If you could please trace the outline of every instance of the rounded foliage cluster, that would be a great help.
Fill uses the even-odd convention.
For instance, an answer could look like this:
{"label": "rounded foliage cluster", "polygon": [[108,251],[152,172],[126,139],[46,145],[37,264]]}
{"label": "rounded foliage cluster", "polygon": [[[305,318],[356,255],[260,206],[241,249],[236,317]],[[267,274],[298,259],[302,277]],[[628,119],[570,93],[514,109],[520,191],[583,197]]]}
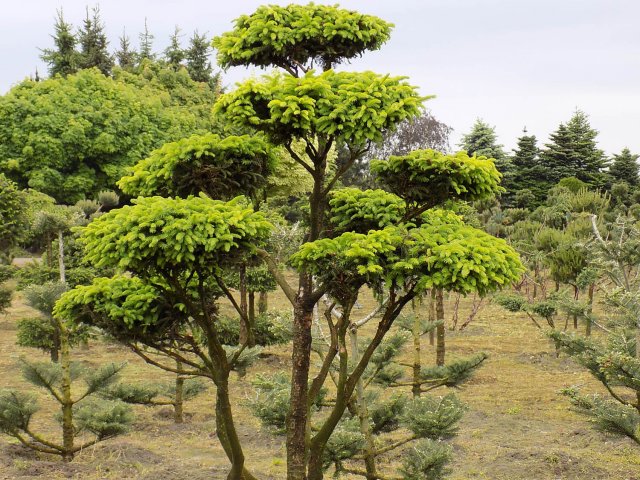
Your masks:
{"label": "rounded foliage cluster", "polygon": [[233,252],[251,251],[267,239],[271,226],[260,213],[254,212],[241,197],[227,202],[213,200],[202,195],[185,199],[156,197],[138,198],[133,205],[114,210],[99,217],[83,229],[79,240],[85,247],[86,259],[97,267],[106,266],[116,267],[146,276],[151,272],[161,273],[171,270],[210,272],[220,267],[231,257]]}
{"label": "rounded foliage cluster", "polygon": [[284,143],[311,135],[321,135],[344,139],[354,145],[361,145],[368,141],[381,141],[383,131],[392,129],[403,120],[418,116],[423,98],[417,94],[416,88],[407,83],[403,77],[394,77],[367,72],[340,72],[328,71],[318,75],[312,71],[300,78],[279,74],[265,76],[261,79],[252,79],[243,83],[233,92],[223,95],[213,109],[227,116],[229,120],[241,127],[252,127],[267,134],[276,143]]}
{"label": "rounded foliage cluster", "polygon": [[122,178],[118,184],[123,191],[132,196],[186,196],[204,192],[213,198],[224,199],[232,198],[239,194],[254,195],[256,191],[265,185],[267,176],[273,171],[275,159],[267,143],[259,136],[230,136],[222,138],[214,133],[202,135],[195,135],[172,143],[168,143],[151,153],[149,157],[137,163],[129,175]]}
{"label": "rounded foliage cluster", "polygon": [[269,5],[259,7],[253,14],[240,16],[235,22],[235,28],[215,38],[212,43],[218,52],[217,57],[219,64],[224,67],[240,65],[254,65],[262,67],[277,65],[291,72],[297,71],[297,67],[314,61],[324,68],[328,68],[342,61],[359,56],[366,50],[377,50],[389,37],[392,25],[374,16],[361,14],[357,12],[326,5],[300,5],[293,4],[286,6]]}
{"label": "rounded foliage cluster", "polygon": [[387,160],[375,160],[371,162],[370,169],[378,179],[394,193],[410,203],[433,205],[440,204],[451,198],[463,200],[477,200],[489,198],[505,190],[499,186],[501,176],[492,160],[485,157],[469,157],[464,151],[449,155],[428,149],[415,151],[403,156],[392,156]]}

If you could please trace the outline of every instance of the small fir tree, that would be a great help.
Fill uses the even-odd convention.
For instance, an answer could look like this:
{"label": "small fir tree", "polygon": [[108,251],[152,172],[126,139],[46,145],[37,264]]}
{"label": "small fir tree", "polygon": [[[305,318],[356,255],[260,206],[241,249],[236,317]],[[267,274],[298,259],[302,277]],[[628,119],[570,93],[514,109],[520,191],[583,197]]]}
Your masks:
{"label": "small fir tree", "polygon": [[104,25],[100,17],[99,7],[95,6],[90,17],[88,6],[85,19],[83,25],[78,34],[78,41],[80,48],[78,64],[79,68],[97,68],[105,75],[110,75],[114,64],[113,58],[107,50],[108,42],[104,29]]}
{"label": "small fir tree", "polygon": [[597,143],[596,139],[598,132],[590,126],[587,115],[578,109],[566,124],[561,124],[555,132],[550,135],[551,141],[541,153],[541,159],[545,168],[547,181],[551,184],[556,184],[564,177],[575,177],[589,184],[601,186],[604,181],[603,170],[606,165],[606,160],[603,152],[597,148]]}
{"label": "small fir tree", "polygon": [[186,52],[182,48],[180,42],[180,29],[176,24],[174,32],[170,38],[170,42],[169,46],[165,49],[164,54],[164,58],[169,67],[177,71],[182,67],[182,63],[186,56]]}
{"label": "small fir tree", "polygon": [[145,60],[151,60],[151,61],[155,59],[155,55],[153,52],[153,45],[154,35],[150,32],[148,28],[147,20],[145,17],[144,26],[144,30],[139,35],[139,41],[140,41],[138,57],[138,64]]}
{"label": "small fir tree", "polygon": [[65,76],[76,72],[79,67],[79,54],[76,48],[77,41],[76,37],[73,33],[73,26],[65,21],[62,10],[58,10],[54,27],[55,32],[52,37],[54,41],[55,49],[43,49],[41,59],[48,64],[48,70],[50,76],[60,75]]}
{"label": "small fir tree", "polygon": [[207,39],[205,34],[199,34],[196,30],[189,41],[189,48],[186,50],[185,55],[187,70],[193,81],[207,83],[212,81],[212,67],[209,57],[211,53],[210,43]]}
{"label": "small fir tree", "polygon": [[[36,397],[32,394],[8,389],[0,391],[0,432],[15,438],[26,447],[39,452],[60,455],[64,461],[71,461],[77,453],[99,442],[113,437],[125,432],[134,419],[130,407],[120,401],[106,401],[91,397],[117,380],[117,376],[124,365],[109,364],[99,368],[88,369],[71,362],[69,336],[69,331],[62,321],[55,319],[56,327],[60,335],[60,362],[55,364],[43,362],[34,362],[22,361],[22,372],[25,379],[34,385],[47,391],[60,407],[59,421],[62,432],[62,441],[52,440],[34,430],[32,423],[33,416],[39,409]],[[85,385],[80,394],[78,387],[72,384],[81,379]]]}
{"label": "small fir tree", "polygon": [[640,155],[634,154],[627,148],[625,148],[618,154],[614,154],[611,165],[608,172],[612,179],[613,183],[620,182],[625,182],[629,185],[635,187],[640,186],[640,166],[638,163],[638,159]]}
{"label": "small fir tree", "polygon": [[463,149],[470,155],[483,156],[494,159],[498,171],[504,175],[503,186],[505,186],[505,181],[509,176],[512,168],[510,160],[503,150],[503,145],[497,144],[497,136],[495,132],[495,128],[478,118],[469,133],[462,136],[459,146]]}
{"label": "small fir tree", "polygon": [[130,39],[129,38],[124,31],[122,35],[119,39],[119,49],[115,53],[115,57],[117,61],[119,67],[125,70],[132,70],[136,64],[137,52],[131,49]]}

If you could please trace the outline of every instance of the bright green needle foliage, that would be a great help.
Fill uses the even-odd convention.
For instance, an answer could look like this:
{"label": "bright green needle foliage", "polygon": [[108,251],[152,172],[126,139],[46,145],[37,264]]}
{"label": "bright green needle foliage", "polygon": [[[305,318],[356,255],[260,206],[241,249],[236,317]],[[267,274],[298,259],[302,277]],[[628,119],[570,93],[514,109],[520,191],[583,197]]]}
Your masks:
{"label": "bright green needle foliage", "polygon": [[213,198],[234,198],[240,191],[250,196],[266,185],[266,177],[273,171],[275,159],[267,143],[259,136],[231,136],[223,138],[215,134],[196,135],[165,145],[134,166],[130,175],[121,179],[118,184],[123,191],[132,196],[186,196],[204,192]]}
{"label": "bright green needle foliage", "polygon": [[329,203],[331,210],[331,222],[334,226],[334,231],[338,233],[350,231],[360,233],[366,233],[371,230],[380,229],[397,224],[402,221],[406,207],[405,202],[395,194],[380,190],[361,190],[357,188],[344,188],[332,192]]}
{"label": "bright green needle foliage", "polygon": [[371,162],[370,169],[388,189],[409,203],[432,206],[440,204],[449,199],[474,200],[489,198],[505,190],[499,186],[501,176],[492,160],[485,157],[470,157],[464,152],[448,155],[430,149],[416,151],[404,156],[392,156],[387,160],[376,160]]}
{"label": "bright green needle foliage", "polygon": [[202,195],[185,199],[156,197],[140,198],[134,201],[134,205],[115,210],[99,217],[82,230],[80,241],[85,247],[86,259],[97,267],[102,266],[116,267],[136,273],[140,273],[147,278],[154,272],[164,277],[167,270],[196,271],[200,274],[216,271],[234,251],[251,251],[265,241],[272,227],[261,214],[253,211],[242,197],[226,202],[213,200]]}
{"label": "bright green needle foliage", "polygon": [[[406,202],[396,195],[380,189],[363,191],[356,188],[344,188],[332,192],[330,202],[331,222],[334,226],[334,233],[350,232],[366,233],[372,230],[382,229],[388,226],[396,226],[407,221],[411,214],[407,209]],[[461,218],[451,210],[437,209],[430,209],[411,220],[411,226],[426,224],[433,225],[446,223],[451,224],[462,224]]]}
{"label": "bright green needle foliage", "polygon": [[146,284],[138,278],[122,275],[117,275],[111,278],[96,278],[91,285],[77,287],[63,294],[56,304],[54,310],[54,314],[57,318],[66,319],[73,319],[76,324],[84,323],[93,325],[102,318],[109,318],[109,324],[98,324],[117,337],[121,337],[118,333],[145,332],[149,326],[156,326],[161,317],[160,298],[157,291],[153,286]]}
{"label": "bright green needle foliage", "polygon": [[418,95],[415,87],[408,84],[403,77],[394,77],[368,72],[357,73],[327,71],[317,76],[313,71],[300,78],[279,74],[274,74],[242,83],[236,90],[221,97],[214,108],[215,112],[226,114],[228,118],[238,126],[251,127],[265,132],[278,144],[294,139],[320,135],[343,139],[352,145],[363,145],[367,140],[380,141],[384,131],[391,129],[401,121],[418,115],[420,107],[425,98]]}
{"label": "bright green needle foliage", "polygon": [[295,76],[300,69],[304,69],[315,62],[325,69],[349,59],[362,55],[366,50],[378,50],[388,39],[393,25],[376,17],[338,8],[337,6],[317,5],[311,4],[305,6],[292,4],[284,7],[275,5],[261,6],[253,14],[240,16],[235,22],[235,28],[213,39],[213,45],[218,51],[217,58],[220,65],[225,68],[241,65],[254,65],[262,67],[277,65]]}
{"label": "bright green needle foliage", "polygon": [[477,292],[482,295],[517,280],[524,269],[517,254],[504,240],[493,237],[480,230],[461,224],[437,223],[407,230],[396,227],[388,227],[383,230],[373,230],[365,234],[346,232],[335,239],[324,239],[304,244],[292,258],[291,263],[294,267],[311,273],[328,288],[330,293],[339,299],[352,294],[365,283],[375,287],[383,280],[389,285],[414,284],[417,290],[440,288],[464,293]]}
{"label": "bright green needle foliage", "polygon": [[418,289],[440,288],[465,293],[477,292],[481,295],[508,285],[518,280],[525,269],[514,249],[503,240],[492,236],[481,230],[464,225],[444,224],[438,225],[427,225],[411,231],[408,251],[404,260],[393,265],[400,279],[410,275],[419,275]]}

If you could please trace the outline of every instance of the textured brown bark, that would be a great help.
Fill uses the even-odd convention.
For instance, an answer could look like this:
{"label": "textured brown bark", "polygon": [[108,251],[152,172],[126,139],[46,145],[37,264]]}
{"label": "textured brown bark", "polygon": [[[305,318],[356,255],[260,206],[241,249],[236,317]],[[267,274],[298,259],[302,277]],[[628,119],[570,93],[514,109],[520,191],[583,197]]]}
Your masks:
{"label": "textured brown bark", "polygon": [[[307,428],[308,408],[308,383],[310,363],[311,343],[311,329],[313,313],[313,305],[305,305],[300,295],[297,304],[294,309],[292,367],[291,402],[287,423],[287,480],[305,480],[308,448]],[[311,278],[302,281],[311,290]]]}
{"label": "textured brown bark", "polygon": [[[429,294],[428,317],[428,321],[433,323],[436,319],[435,310],[435,289],[431,289]],[[435,343],[435,329],[431,329],[429,333],[429,343],[432,347]]]}
{"label": "textured brown bark", "polygon": [[255,309],[255,292],[250,290],[248,293],[248,318],[251,330],[255,333],[255,316],[256,318]]}
{"label": "textured brown bark", "polygon": [[[175,384],[174,417],[174,421],[179,424],[183,422],[183,404],[184,382],[184,378],[179,372],[176,376]],[[176,369],[180,372],[182,369],[182,363],[176,360]]]}
{"label": "textured brown bark", "polygon": [[259,314],[263,314],[267,313],[268,309],[268,292],[259,292],[258,308],[258,312]]}
{"label": "textured brown bark", "polygon": [[[362,378],[359,378],[357,384],[356,390],[357,410],[360,426],[360,430],[365,439],[364,458],[366,473],[365,479],[370,480],[378,480],[376,464],[376,450],[374,438],[371,429],[371,425],[369,419],[368,407],[364,393],[364,388]],[[352,356],[353,363],[357,364],[360,359],[358,348],[357,329],[352,329],[350,333]]]}
{"label": "textured brown bark", "polygon": [[459,307],[461,295],[460,293],[456,293],[453,310],[452,320],[452,324],[450,327],[451,332],[456,330],[459,318]]}
{"label": "textured brown bark", "polygon": [[414,398],[420,396],[420,384],[421,362],[421,353],[420,330],[420,320],[415,302],[412,303],[414,318],[412,327],[413,347],[413,378],[412,393]]}
{"label": "textured brown bark", "polygon": [[[443,322],[436,329],[437,344],[436,345],[436,364],[441,367],[445,362],[445,327]],[[440,321],[444,322],[444,302],[442,289],[436,289],[436,321]]]}
{"label": "textured brown bark", "polygon": [[249,348],[255,346],[255,333],[250,322],[248,312],[248,301],[247,294],[248,296],[246,274],[246,264],[241,265],[239,275],[240,279],[239,283],[240,299],[240,309],[242,313],[240,320],[240,329],[239,342],[241,345],[246,343]]}
{"label": "textured brown bark", "polygon": [[[308,395],[312,337],[311,333],[314,305],[320,299],[314,297],[312,276],[308,274],[300,273],[298,292],[294,306],[292,364],[291,399],[287,422],[287,480],[307,480],[307,465],[310,435]],[[325,175],[327,167],[327,157],[331,143],[318,146],[316,153],[307,148],[307,153],[312,161],[314,185],[309,200],[309,231],[305,241],[311,242],[320,238],[323,228],[326,196],[325,187]]]}

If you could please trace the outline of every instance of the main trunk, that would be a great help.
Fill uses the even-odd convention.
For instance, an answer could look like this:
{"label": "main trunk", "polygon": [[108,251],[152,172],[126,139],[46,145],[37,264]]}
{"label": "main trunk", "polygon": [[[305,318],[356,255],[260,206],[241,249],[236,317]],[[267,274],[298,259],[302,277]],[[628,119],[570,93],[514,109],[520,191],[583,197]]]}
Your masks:
{"label": "main trunk", "polygon": [[72,461],[74,454],[74,439],[73,410],[72,412],[73,403],[71,395],[71,388],[70,355],[68,334],[62,323],[58,322],[57,326],[60,336],[60,355],[62,375],[61,381],[62,405],[61,404],[62,414],[63,446],[63,459],[66,461]]}
{"label": "main trunk", "polygon": [[443,289],[436,289],[436,321],[441,322],[436,329],[437,344],[436,347],[436,364],[441,367],[445,362],[445,337],[444,314],[444,308]]}
{"label": "main trunk", "polygon": [[[365,439],[365,447],[363,453],[366,471],[366,480],[375,480],[378,478],[376,464],[376,451],[374,439],[371,429],[366,399],[364,393],[364,387],[362,378],[358,378],[356,389],[357,410],[360,426],[360,430]],[[357,336],[357,329],[350,330],[350,335],[352,354],[352,360],[354,364],[358,363],[360,359]]]}
{"label": "main trunk", "polygon": [[305,302],[306,292],[310,292],[311,286],[311,277],[302,280],[302,288],[294,310],[291,395],[291,401],[287,421],[287,480],[306,480],[306,465],[308,453],[307,423],[308,415],[308,383],[310,364],[311,345],[312,341],[311,330],[313,315],[313,305],[309,305]]}
{"label": "main trunk", "polygon": [[413,378],[412,393],[414,398],[420,396],[420,388],[421,359],[420,324],[420,320],[415,302],[414,300],[413,305],[413,313],[414,315],[412,328],[413,346]]}
{"label": "main trunk", "polygon": [[[184,378],[181,373],[177,373],[175,383],[174,416],[174,421],[179,424],[183,422],[183,404],[184,382]],[[176,360],[176,368],[178,371],[182,371],[182,363]]]}
{"label": "main trunk", "polygon": [[216,383],[216,432],[220,442],[231,463],[231,469],[227,476],[227,480],[256,480],[254,476],[247,471],[244,467],[244,462],[245,458],[235,426],[229,397],[228,374],[217,377]]}
{"label": "main trunk", "polygon": [[[287,480],[307,480],[306,470],[308,455],[310,435],[308,395],[308,385],[311,356],[313,309],[318,299],[313,296],[313,280],[310,274],[300,273],[298,293],[294,306],[291,393],[287,424]],[[314,185],[309,200],[309,230],[305,241],[312,242],[320,238],[323,229],[326,194],[325,189],[325,174],[327,166],[327,156],[330,145],[323,145],[318,148],[317,154],[312,156],[313,152],[307,148],[307,152],[314,165],[313,177]]]}
{"label": "main trunk", "polygon": [[259,293],[258,306],[258,312],[259,314],[263,314],[267,313],[268,307],[268,293],[266,292],[261,292]]}
{"label": "main trunk", "polygon": [[242,346],[245,342],[249,348],[255,346],[255,334],[253,326],[250,321],[249,314],[247,294],[248,294],[247,287],[246,266],[244,263],[240,268],[239,277],[240,305],[240,309],[242,313],[240,320],[240,329],[239,342]]}

